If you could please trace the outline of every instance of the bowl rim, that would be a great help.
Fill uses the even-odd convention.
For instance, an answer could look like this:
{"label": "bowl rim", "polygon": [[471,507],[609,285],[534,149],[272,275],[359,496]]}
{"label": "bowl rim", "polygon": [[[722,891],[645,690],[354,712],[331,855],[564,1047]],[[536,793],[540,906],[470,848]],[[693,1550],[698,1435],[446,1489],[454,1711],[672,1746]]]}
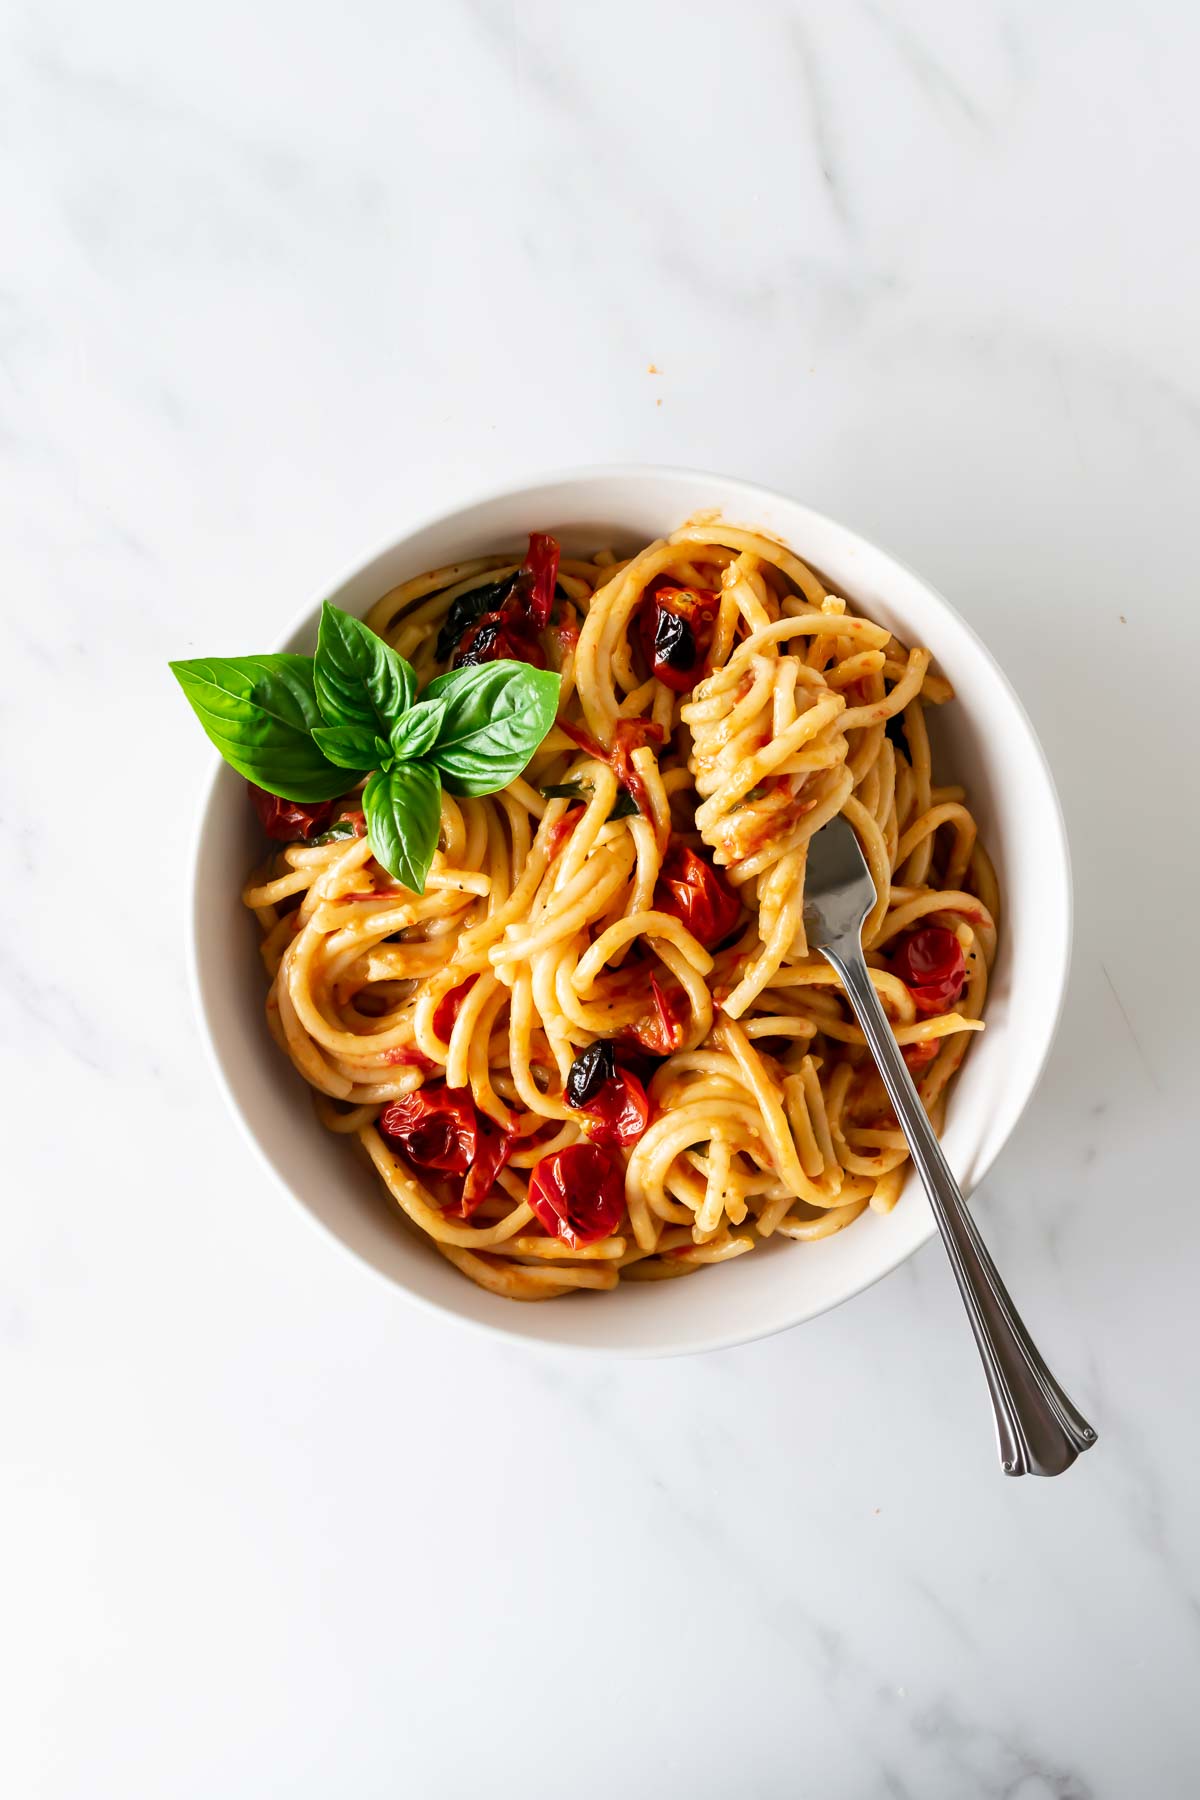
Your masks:
{"label": "bowl rim", "polygon": [[[1002,1140],[974,1173],[971,1195],[978,1191],[1014,1132],[1037,1089],[1062,1023],[1073,955],[1075,912],[1072,861],[1064,811],[1049,759],[1017,689],[982,637],[940,589],[888,546],[781,490],[739,477],[687,465],[617,461],[529,471],[518,478],[472,491],[455,504],[421,514],[345,566],[335,580],[324,582],[275,641],[286,646],[319,611],[322,601],[407,541],[482,506],[511,499],[534,489],[594,482],[657,480],[707,481],[752,503],[765,501],[800,507],[811,517],[885,557],[931,595],[972,642],[1018,716],[1033,749],[1049,800],[1061,875],[1063,941],[1052,1015],[1039,1055],[1029,1065],[1025,1094]],[[624,1360],[651,1360],[719,1351],[768,1338],[833,1312],[897,1271],[936,1235],[936,1222],[927,1207],[921,1236],[893,1261],[820,1306],[754,1327],[682,1334],[661,1345],[571,1342],[532,1335],[505,1322],[474,1317],[417,1291],[358,1252],[297,1194],[273,1162],[226,1070],[205,1001],[199,929],[204,897],[203,853],[209,816],[219,808],[224,764],[219,756],[203,787],[194,816],[187,966],[191,1005],[200,1023],[205,1055],[227,1107],[273,1181],[325,1242],[332,1242],[353,1265],[426,1314],[492,1338],[548,1354]]]}

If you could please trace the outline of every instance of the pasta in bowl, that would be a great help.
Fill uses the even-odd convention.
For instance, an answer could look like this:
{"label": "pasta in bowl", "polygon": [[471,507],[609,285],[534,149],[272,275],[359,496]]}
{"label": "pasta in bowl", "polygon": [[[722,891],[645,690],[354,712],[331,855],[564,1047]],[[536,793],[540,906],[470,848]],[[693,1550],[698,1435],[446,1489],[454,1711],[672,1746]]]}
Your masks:
{"label": "pasta in bowl", "polygon": [[[558,679],[552,721],[516,777],[487,792],[457,792],[447,774],[425,883],[397,879],[362,797],[381,776],[354,781],[309,820],[277,819],[279,843],[257,866],[243,896],[260,921],[271,1034],[314,1091],[319,1124],[348,1167],[317,1209],[377,1264],[446,1305],[448,1291],[428,1274],[432,1246],[465,1294],[452,1309],[529,1335],[629,1349],[683,1349],[775,1328],[863,1285],[929,1233],[925,1217],[883,1243],[879,1234],[923,1201],[903,1194],[907,1153],[857,1028],[831,973],[803,940],[803,876],[807,842],[827,819],[844,812],[866,850],[880,898],[864,933],[875,981],[936,1125],[957,1111],[954,1078],[983,1022],[1002,889],[975,825],[972,771],[931,747],[928,716],[956,706],[936,629],[924,641],[838,574],[824,520],[719,481],[663,476],[688,501],[673,520],[654,494],[657,533],[638,543],[636,516],[622,530],[609,475],[481,505],[455,542],[448,521],[424,535],[444,553],[421,569],[418,541],[359,575],[336,596],[413,672],[415,707],[436,705],[440,683],[522,664]],[[677,1289],[711,1296],[688,1302],[696,1340],[680,1344]],[[808,1279],[814,1263],[836,1257],[835,1284]],[[378,1185],[371,1199],[350,1164],[369,1162]],[[580,1294],[562,1309],[506,1304]],[[756,1299],[742,1270],[769,1264]],[[711,1297],[725,1283],[738,1288],[735,1307]],[[534,1313],[580,1323],[526,1327]],[[680,1282],[716,1262],[740,1265]],[[505,523],[489,541],[489,506]],[[514,529],[535,528],[524,555]],[[838,1254],[861,1234],[863,1256]]]}

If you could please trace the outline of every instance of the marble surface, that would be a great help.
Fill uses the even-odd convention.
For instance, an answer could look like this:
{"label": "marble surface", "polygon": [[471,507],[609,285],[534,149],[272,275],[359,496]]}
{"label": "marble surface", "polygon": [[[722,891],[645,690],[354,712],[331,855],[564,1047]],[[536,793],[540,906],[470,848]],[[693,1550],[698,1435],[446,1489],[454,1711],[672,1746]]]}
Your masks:
{"label": "marble surface", "polygon": [[[39,4],[4,8],[0,62],[0,408],[5,866],[2,959],[6,1177],[0,1228],[0,1785],[15,1800],[515,1796],[1182,1798],[1200,1783],[1200,1572],[1194,1354],[1199,1215],[1194,1171],[1197,587],[1193,547],[1200,420],[1198,14],[1190,3],[862,0],[856,4],[459,3]],[[786,489],[894,547],[953,598],[1015,677],[1057,771],[1073,841],[1079,926],[1068,1010],[1047,1076],[979,1202],[984,1230],[1048,1356],[1103,1433],[1099,1448],[1058,1483],[1001,1479],[972,1346],[938,1245],[843,1310],[773,1341],[689,1362],[612,1366],[553,1360],[427,1319],[327,1245],[266,1181],[216,1095],[185,986],[188,842],[211,755],[164,671],[166,657],[262,644],[348,562],[425,512],[533,469],[626,457],[722,468]]]}

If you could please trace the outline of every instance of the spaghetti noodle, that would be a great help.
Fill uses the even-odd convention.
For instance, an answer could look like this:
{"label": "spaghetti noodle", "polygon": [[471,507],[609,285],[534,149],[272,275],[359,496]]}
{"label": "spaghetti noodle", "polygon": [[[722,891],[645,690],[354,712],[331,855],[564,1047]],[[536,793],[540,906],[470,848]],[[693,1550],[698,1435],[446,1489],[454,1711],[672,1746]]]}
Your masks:
{"label": "spaghetti noodle", "polygon": [[[702,514],[627,560],[562,558],[550,624],[500,652],[544,660],[561,672],[559,719],[521,778],[488,798],[442,797],[440,846],[421,896],[393,883],[361,834],[287,845],[243,891],[262,928],[271,1031],[313,1090],[325,1126],[362,1144],[395,1204],[463,1274],[497,1294],[524,1301],[683,1275],[746,1253],[768,1238],[819,1239],[896,1203],[906,1174],[907,1147],[835,974],[805,943],[802,894],[808,841],[838,811],[857,831],[879,894],[863,935],[873,979],[935,1126],[982,1011],[996,941],[997,883],[961,789],[934,785],[925,710],[952,697],[929,657],[853,611],[782,543]],[[376,602],[367,623],[428,679],[481,631],[478,595],[503,593],[519,566],[500,554],[445,567],[406,582]],[[339,830],[360,830],[350,797]]]}

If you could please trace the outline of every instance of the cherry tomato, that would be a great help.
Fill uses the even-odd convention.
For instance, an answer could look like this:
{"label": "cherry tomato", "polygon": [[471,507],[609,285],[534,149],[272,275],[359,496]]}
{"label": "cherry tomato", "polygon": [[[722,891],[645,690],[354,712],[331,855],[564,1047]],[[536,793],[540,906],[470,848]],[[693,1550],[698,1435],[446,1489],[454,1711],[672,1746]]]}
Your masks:
{"label": "cherry tomato", "polygon": [[541,630],[549,621],[554,598],[561,547],[554,537],[543,533],[531,533],[525,562],[519,580],[523,581],[529,616],[535,626]]}
{"label": "cherry tomato", "polygon": [[450,1088],[434,1082],[388,1105],[378,1122],[379,1134],[418,1168],[449,1177],[465,1177],[458,1200],[446,1207],[457,1216],[467,1219],[491,1193],[496,1176],[513,1149],[513,1139],[485,1116],[477,1113],[470,1090]]}
{"label": "cherry tomato", "polygon": [[403,1066],[420,1068],[424,1073],[432,1073],[437,1066],[412,1045],[395,1046],[385,1053],[383,1059],[388,1066]]}
{"label": "cherry tomato", "polygon": [[892,970],[910,990],[918,1013],[925,1015],[942,1013],[950,1009],[960,997],[966,981],[966,967],[961,945],[953,932],[943,927],[925,926],[903,937],[893,956]]}
{"label": "cherry tomato", "polygon": [[547,841],[547,861],[552,862],[584,816],[584,807],[572,807],[550,830]]}
{"label": "cherry tomato", "polygon": [[649,1119],[649,1102],[642,1083],[635,1074],[617,1064],[613,1044],[600,1039],[577,1054],[568,1075],[564,1097],[568,1106],[581,1111],[584,1130],[591,1141],[605,1147],[630,1146],[641,1138]]}
{"label": "cherry tomato", "polygon": [[[270,793],[248,781],[251,799],[264,830],[271,839],[284,842],[293,842],[319,835],[330,823],[339,805],[337,800],[313,804],[306,804],[287,800]],[[353,783],[348,776],[348,786]]]}
{"label": "cherry tomato", "polygon": [[467,994],[478,977],[472,973],[464,982],[452,989],[442,997],[435,1009],[432,1022],[434,1033],[443,1044],[448,1042],[459,1012]]}
{"label": "cherry tomato", "polygon": [[469,1218],[490,1194],[500,1169],[507,1161],[514,1146],[514,1138],[503,1131],[490,1119],[481,1114],[477,1116],[477,1137],[475,1153],[464,1182],[461,1198],[457,1208],[446,1209],[465,1219]]}
{"label": "cherry tomato", "polygon": [[654,974],[649,979],[654,1004],[644,1017],[625,1029],[627,1035],[654,1056],[665,1057],[680,1049],[685,1039],[685,1023],[690,1013],[690,1004],[686,992],[678,985],[668,989]]}
{"label": "cherry tomato", "polygon": [[419,1168],[455,1175],[465,1175],[472,1163],[478,1145],[475,1105],[468,1089],[450,1089],[442,1083],[425,1086],[390,1103],[378,1121],[379,1133]]}
{"label": "cherry tomato", "polygon": [[[532,533],[530,537],[526,559],[507,592],[501,587],[487,597],[502,600],[498,608],[485,612],[464,632],[453,660],[456,667],[469,666],[491,660],[507,659],[522,661],[544,669],[547,660],[536,634],[549,623],[555,593],[560,552],[559,543],[546,533]],[[448,652],[450,647],[439,639],[439,656]],[[453,607],[448,621],[451,634],[455,629]]]}
{"label": "cherry tomato", "polygon": [[902,1053],[906,1064],[911,1074],[918,1075],[931,1065],[937,1056],[941,1047],[941,1039],[928,1039],[904,1046]]}
{"label": "cherry tomato", "polygon": [[624,1186],[621,1172],[604,1150],[592,1144],[576,1144],[544,1156],[535,1166],[528,1187],[528,1202],[544,1229],[574,1249],[610,1236],[621,1220],[625,1205]]}
{"label": "cherry tomato", "polygon": [[662,583],[651,586],[643,600],[639,620],[644,651],[653,675],[673,692],[687,692],[702,678],[711,646],[721,597],[715,592],[684,588]]}
{"label": "cherry tomato", "polygon": [[705,948],[711,950],[732,932],[740,917],[742,907],[736,895],[712,866],[696,852],[681,843],[673,843],[664,859],[654,897],[654,908],[678,918]]}

